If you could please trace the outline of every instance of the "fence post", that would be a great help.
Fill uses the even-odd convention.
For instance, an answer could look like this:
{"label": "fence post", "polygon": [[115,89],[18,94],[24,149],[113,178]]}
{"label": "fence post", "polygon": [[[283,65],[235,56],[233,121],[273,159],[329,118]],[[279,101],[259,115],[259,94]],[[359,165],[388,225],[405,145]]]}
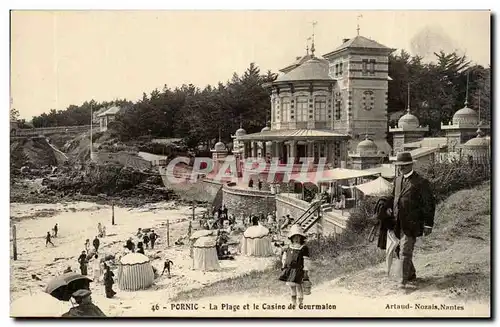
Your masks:
{"label": "fence post", "polygon": [[171,246],[169,245],[170,243],[169,239],[170,237],[169,224],[170,226],[169,221],[168,219],[167,222],[167,247]]}
{"label": "fence post", "polygon": [[16,261],[17,259],[17,238],[16,227],[14,224],[12,227],[13,246],[13,260]]}
{"label": "fence post", "polygon": [[112,225],[115,225],[115,221],[114,208],[114,201],[112,204]]}
{"label": "fence post", "polygon": [[195,201],[193,201],[192,215],[192,219],[194,222],[195,218]]}

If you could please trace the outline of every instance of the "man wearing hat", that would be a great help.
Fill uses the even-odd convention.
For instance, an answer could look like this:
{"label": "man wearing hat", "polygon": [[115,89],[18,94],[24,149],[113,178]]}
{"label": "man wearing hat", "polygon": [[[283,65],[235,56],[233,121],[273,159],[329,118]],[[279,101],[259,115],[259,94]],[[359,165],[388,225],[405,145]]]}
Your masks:
{"label": "man wearing hat", "polygon": [[72,295],[78,305],[72,308],[66,313],[61,316],[63,317],[106,317],[99,307],[92,303],[91,295],[91,291],[87,289],[82,289],[75,291]]}
{"label": "man wearing hat", "polygon": [[400,247],[401,251],[402,267],[403,269],[402,274],[401,287],[404,288],[416,280],[416,271],[412,261],[415,243],[417,237],[430,235],[434,224],[435,206],[435,199],[432,193],[429,181],[413,171],[414,160],[409,152],[398,153],[395,164],[398,168],[399,174],[394,181],[393,189],[394,203],[392,212],[397,221],[395,229],[396,235],[401,235]]}

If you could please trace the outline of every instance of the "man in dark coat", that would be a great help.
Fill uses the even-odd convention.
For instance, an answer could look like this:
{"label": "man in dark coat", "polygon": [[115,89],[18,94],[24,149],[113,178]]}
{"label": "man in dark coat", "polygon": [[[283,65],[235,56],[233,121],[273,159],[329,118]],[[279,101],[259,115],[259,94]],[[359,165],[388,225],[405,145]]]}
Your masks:
{"label": "man in dark coat", "polygon": [[85,251],[82,251],[81,255],[79,256],[78,261],[80,265],[81,274],[83,275],[87,275],[87,268],[88,264],[87,255]]}
{"label": "man in dark coat", "polygon": [[413,171],[413,158],[409,152],[402,152],[397,155],[397,160],[395,164],[398,168],[400,175],[394,180],[393,191],[394,201],[392,213],[397,220],[395,228],[395,233],[401,235],[400,249],[403,269],[401,287],[404,288],[411,282],[416,281],[416,271],[412,261],[413,257],[414,247],[417,237],[426,236],[431,233],[434,223],[435,208],[436,204],[430,185],[429,181]]}
{"label": "man in dark coat", "polygon": [[72,308],[66,313],[61,316],[63,317],[106,317],[106,316],[99,307],[92,303],[91,295],[91,291],[86,289],[80,289],[73,293],[72,297],[74,298],[78,306]]}
{"label": "man in dark coat", "polygon": [[95,249],[96,254],[98,251],[98,249],[100,245],[100,241],[97,236],[96,236],[94,240],[93,241],[93,245]]}
{"label": "man in dark coat", "polygon": [[[155,243],[158,238],[158,234],[156,234],[154,230],[152,230],[149,236],[150,241],[151,245],[151,249],[155,249],[154,248]],[[191,225],[191,222],[190,223]]]}

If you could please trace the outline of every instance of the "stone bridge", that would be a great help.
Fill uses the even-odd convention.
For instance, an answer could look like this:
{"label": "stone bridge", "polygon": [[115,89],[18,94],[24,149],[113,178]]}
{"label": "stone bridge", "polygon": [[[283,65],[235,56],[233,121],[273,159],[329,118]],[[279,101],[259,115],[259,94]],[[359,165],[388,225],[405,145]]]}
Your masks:
{"label": "stone bridge", "polygon": [[42,136],[44,137],[49,135],[58,134],[79,134],[90,130],[90,125],[81,125],[79,126],[68,126],[48,127],[42,128],[22,129],[12,126],[11,127],[10,134],[11,138],[37,137]]}

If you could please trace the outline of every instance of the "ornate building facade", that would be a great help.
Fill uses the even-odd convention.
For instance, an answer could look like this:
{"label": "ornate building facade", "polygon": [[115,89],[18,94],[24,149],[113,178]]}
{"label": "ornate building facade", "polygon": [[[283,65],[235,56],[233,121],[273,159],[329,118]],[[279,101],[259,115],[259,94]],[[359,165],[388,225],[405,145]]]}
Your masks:
{"label": "ornate building facade", "polygon": [[271,92],[271,122],[269,130],[265,129],[259,133],[247,134],[237,138],[244,144],[243,157],[258,157],[259,143],[264,148],[262,153],[268,153],[273,157],[280,157],[283,163],[287,163],[290,157],[297,164],[299,158],[312,157],[316,163],[323,157],[331,167],[347,167],[349,158],[348,153],[350,149],[356,149],[359,142],[363,141],[366,134],[370,134],[379,151],[388,154],[392,151],[386,140],[387,121],[388,55],[395,50],[359,35],[349,40],[345,39],[342,45],[320,58],[315,56],[314,41],[311,48],[311,54],[298,58],[295,62],[280,70],[283,74],[273,82],[263,85]]}

